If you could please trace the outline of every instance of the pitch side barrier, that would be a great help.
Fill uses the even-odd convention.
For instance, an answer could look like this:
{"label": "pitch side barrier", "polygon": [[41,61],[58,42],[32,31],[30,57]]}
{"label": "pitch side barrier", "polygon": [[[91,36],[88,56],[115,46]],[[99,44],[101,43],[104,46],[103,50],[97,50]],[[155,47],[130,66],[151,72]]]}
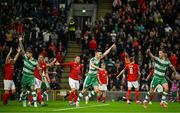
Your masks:
{"label": "pitch side barrier", "polygon": [[[47,94],[48,94],[45,99],[46,101],[53,100],[68,100],[69,90],[47,90]],[[106,100],[109,101],[126,101],[126,91],[107,91],[107,96]],[[157,93],[157,91],[154,96],[153,102],[154,101],[159,101],[161,98],[161,92]],[[147,92],[138,92],[140,93],[139,98],[141,101],[144,100],[145,96]],[[131,99],[132,101],[135,100],[135,92],[132,91],[131,94]],[[0,90],[0,100],[2,100],[2,96],[4,91],[2,90]],[[15,100],[18,100],[18,95],[17,93],[14,97]],[[96,100],[96,96],[94,96],[89,100]],[[168,97],[169,98],[171,98],[170,94]]]}
{"label": "pitch side barrier", "polygon": [[[49,100],[68,100],[68,98],[69,90],[49,90],[48,92],[47,90],[49,97],[48,101]],[[109,101],[126,101],[126,91],[107,91],[107,96],[106,100]],[[161,93],[155,93],[153,101],[159,101],[161,98]],[[140,100],[144,100],[145,96],[147,92],[138,92],[140,93],[139,98]],[[131,100],[135,100],[135,92],[132,91],[131,94]],[[96,96],[94,96],[89,100],[96,100]]]}

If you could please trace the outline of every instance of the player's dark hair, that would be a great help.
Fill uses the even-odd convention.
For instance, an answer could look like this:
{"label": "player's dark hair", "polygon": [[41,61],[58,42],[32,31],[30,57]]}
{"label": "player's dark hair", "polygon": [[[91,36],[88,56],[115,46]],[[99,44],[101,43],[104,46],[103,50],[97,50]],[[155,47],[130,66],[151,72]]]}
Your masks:
{"label": "player's dark hair", "polygon": [[99,49],[98,48],[95,52],[95,53],[99,52],[103,52]]}

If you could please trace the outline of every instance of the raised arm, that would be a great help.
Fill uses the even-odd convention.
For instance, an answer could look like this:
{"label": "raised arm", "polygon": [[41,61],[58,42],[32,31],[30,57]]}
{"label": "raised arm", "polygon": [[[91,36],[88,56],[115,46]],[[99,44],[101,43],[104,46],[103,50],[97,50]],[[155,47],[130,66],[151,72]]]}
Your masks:
{"label": "raised arm", "polygon": [[6,65],[8,62],[8,58],[9,60],[10,55],[12,52],[12,47],[11,47],[8,54],[6,58],[5,63]]}
{"label": "raised arm", "polygon": [[48,67],[46,70],[46,77],[48,82],[50,83],[50,80],[48,72]]}
{"label": "raised arm", "polygon": [[101,59],[104,58],[108,53],[109,55],[109,53],[114,46],[115,48],[115,42],[109,49],[104,52],[101,58]]}
{"label": "raised arm", "polygon": [[56,58],[54,58],[52,62],[46,64],[48,68],[49,67],[50,67],[54,65],[56,61]]}
{"label": "raised arm", "polygon": [[141,76],[140,70],[138,66],[138,74],[137,72],[138,76],[138,80],[140,80]]}
{"label": "raised arm", "polygon": [[147,49],[147,52],[149,56],[150,56],[152,60],[155,60],[157,58],[151,53],[150,49]]}
{"label": "raised arm", "polygon": [[125,68],[117,75],[116,79],[117,78],[120,76],[124,73],[126,68]]}
{"label": "raised arm", "polygon": [[22,54],[25,55],[25,52],[24,47],[22,43],[22,41],[23,39],[21,35],[19,38],[19,44],[21,51]]}
{"label": "raised arm", "polygon": [[19,56],[21,51],[20,47],[18,47],[16,57],[15,55],[14,61],[16,62]]}

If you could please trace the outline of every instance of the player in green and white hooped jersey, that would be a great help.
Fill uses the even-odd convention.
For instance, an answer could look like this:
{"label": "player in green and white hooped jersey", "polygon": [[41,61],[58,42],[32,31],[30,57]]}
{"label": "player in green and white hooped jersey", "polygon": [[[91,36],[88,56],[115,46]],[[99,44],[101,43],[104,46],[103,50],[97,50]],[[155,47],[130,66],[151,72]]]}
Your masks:
{"label": "player in green and white hooped jersey", "polygon": [[88,88],[92,86],[94,88],[94,92],[97,93],[99,93],[98,82],[97,74],[98,70],[101,70],[101,68],[99,68],[99,64],[100,60],[110,52],[113,47],[115,47],[115,45],[114,43],[111,47],[102,54],[102,52],[98,50],[95,52],[95,57],[91,58],[90,61],[89,66],[89,70],[85,79],[83,86],[83,90],[79,93],[78,100],[76,103],[76,107],[80,106],[79,105],[79,103],[84,94],[88,91]]}
{"label": "player in green and white hooped jersey", "polygon": [[37,97],[34,84],[34,70],[37,65],[37,61],[33,58],[32,51],[29,49],[28,48],[26,52],[25,53],[24,48],[22,42],[22,36],[19,37],[19,42],[21,50],[22,50],[23,60],[24,64],[22,74],[23,74],[21,83],[22,85],[22,93],[20,95],[20,100],[24,101],[23,102],[23,107],[26,107],[26,102],[28,98],[27,95],[28,97],[27,93],[29,89],[31,96],[32,94],[32,98],[34,103],[34,107],[37,107]]}
{"label": "player in green and white hooped jersey", "polygon": [[172,65],[167,57],[167,54],[165,52],[161,51],[159,51],[159,57],[155,57],[150,51],[150,49],[148,49],[147,52],[151,58],[155,63],[154,68],[154,74],[153,78],[151,82],[150,91],[146,93],[145,99],[143,103],[144,104],[144,108],[147,108],[147,104],[149,100],[149,98],[154,91],[157,85],[162,85],[163,89],[164,89],[160,104],[163,107],[167,107],[166,96],[167,98],[168,92],[168,82],[166,81],[165,74],[167,68],[170,67],[174,72],[176,76],[176,71],[174,67]]}

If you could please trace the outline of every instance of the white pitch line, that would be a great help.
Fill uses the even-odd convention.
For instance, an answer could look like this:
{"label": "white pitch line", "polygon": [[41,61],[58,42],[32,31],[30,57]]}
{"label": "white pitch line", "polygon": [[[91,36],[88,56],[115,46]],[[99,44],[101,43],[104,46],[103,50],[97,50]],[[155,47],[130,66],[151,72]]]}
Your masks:
{"label": "white pitch line", "polygon": [[68,108],[56,109],[52,111],[63,111],[77,109],[88,108],[99,107],[104,106],[108,106],[110,104],[101,104],[99,105],[93,105],[89,106],[79,107],[75,108],[77,107]]}

